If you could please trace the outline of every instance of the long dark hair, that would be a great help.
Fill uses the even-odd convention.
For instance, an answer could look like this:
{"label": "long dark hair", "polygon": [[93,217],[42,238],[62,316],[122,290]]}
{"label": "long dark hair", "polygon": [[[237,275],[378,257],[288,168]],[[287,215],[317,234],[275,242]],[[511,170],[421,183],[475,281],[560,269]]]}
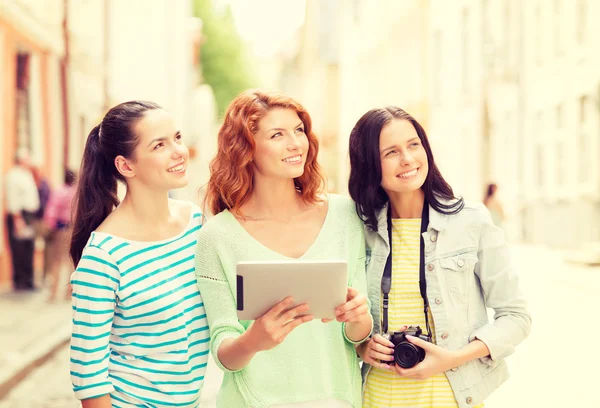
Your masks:
{"label": "long dark hair", "polygon": [[70,255],[76,267],[79,261],[84,248],[91,234],[104,220],[119,203],[119,199],[117,195],[117,180],[125,182],[124,178],[117,170],[114,163],[115,158],[120,155],[131,158],[140,138],[133,131],[134,126],[148,110],[160,109],[160,106],[152,102],[140,101],[131,101],[117,105],[109,110],[99,125],[93,128],[87,139],[83,155],[76,192],[73,203],[74,212],[73,227],[70,249]]}
{"label": "long dark hair", "polygon": [[[456,198],[450,185],[444,179],[435,163],[430,145],[425,130],[410,114],[395,106],[388,107],[370,110],[360,118],[354,127],[350,135],[349,150],[351,169],[349,180],[349,193],[356,204],[357,212],[370,229],[377,231],[377,212],[390,200],[381,186],[382,174],[379,143],[381,131],[385,125],[395,119],[409,121],[415,129],[426,152],[429,170],[422,188],[427,202],[438,212],[446,214],[456,214],[465,206],[462,198]],[[451,201],[447,204],[441,201]]]}

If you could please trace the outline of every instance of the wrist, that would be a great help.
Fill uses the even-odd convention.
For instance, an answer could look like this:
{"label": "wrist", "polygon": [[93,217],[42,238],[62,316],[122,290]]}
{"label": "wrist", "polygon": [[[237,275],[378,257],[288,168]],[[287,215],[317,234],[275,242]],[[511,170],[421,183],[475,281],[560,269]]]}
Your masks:
{"label": "wrist", "polygon": [[364,355],[366,351],[368,343],[369,343],[369,339],[367,339],[367,340],[355,346],[357,355],[362,359],[364,360]]}
{"label": "wrist", "polygon": [[358,321],[351,323],[347,323],[353,326],[352,327],[361,330],[359,329],[369,330],[369,334],[370,333],[372,326],[373,321],[371,316],[370,314],[366,314],[359,317]]}
{"label": "wrist", "polygon": [[448,369],[454,368],[460,366],[465,363],[465,358],[464,353],[461,353],[461,350],[460,350],[451,351],[449,362],[450,366]]}
{"label": "wrist", "polygon": [[367,340],[371,333],[373,324],[370,315],[365,318],[361,318],[355,322],[350,322],[346,323],[346,328],[345,333],[349,340],[353,342],[363,342]]}
{"label": "wrist", "polygon": [[236,340],[236,347],[243,353],[247,355],[252,356],[258,352],[261,351],[258,346],[253,334],[252,330],[252,326],[239,336]]}

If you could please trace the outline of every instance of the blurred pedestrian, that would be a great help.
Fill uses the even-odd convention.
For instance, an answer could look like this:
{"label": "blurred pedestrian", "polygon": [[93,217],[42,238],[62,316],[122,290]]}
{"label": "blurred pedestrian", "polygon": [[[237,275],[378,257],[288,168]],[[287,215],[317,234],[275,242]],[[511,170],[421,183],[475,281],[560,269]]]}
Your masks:
{"label": "blurred pedestrian", "polygon": [[30,168],[37,187],[39,200],[39,207],[35,214],[35,218],[34,222],[36,239],[42,240],[44,244],[43,261],[43,278],[46,278],[50,261],[49,244],[52,238],[51,233],[43,219],[46,207],[50,198],[51,193],[51,189],[47,179],[42,173],[39,167],[35,165],[31,165]]}
{"label": "blurred pedestrian", "polygon": [[12,262],[14,290],[34,290],[33,269],[34,246],[35,236],[35,217],[39,207],[39,193],[34,178],[30,169],[29,152],[24,148],[19,148],[15,155],[15,164],[7,173],[5,177],[5,188],[7,215],[7,226]]}
{"label": "blurred pedestrian", "polygon": [[498,187],[496,183],[490,183],[486,188],[486,193],[483,202],[488,209],[495,225],[501,228],[505,219],[505,214],[501,203],[497,195]]}
{"label": "blurred pedestrian", "polygon": [[[72,229],[71,220],[71,208],[73,197],[75,193],[75,183],[76,177],[74,172],[70,170],[66,170],[64,176],[64,185],[54,190],[50,196],[44,215],[44,222],[50,238],[46,240],[48,254],[47,265],[48,276],[51,281],[51,291],[49,300],[55,300],[62,274],[66,268],[72,265],[69,258],[69,252],[70,238]],[[69,299],[70,291],[65,292],[65,298]]]}

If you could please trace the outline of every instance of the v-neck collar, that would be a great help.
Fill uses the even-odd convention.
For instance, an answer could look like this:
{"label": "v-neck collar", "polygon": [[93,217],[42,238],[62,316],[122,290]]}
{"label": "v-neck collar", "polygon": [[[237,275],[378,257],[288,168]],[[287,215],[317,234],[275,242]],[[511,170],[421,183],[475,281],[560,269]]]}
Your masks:
{"label": "v-neck collar", "polygon": [[260,248],[264,251],[268,252],[286,260],[302,260],[311,254],[314,248],[318,247],[319,242],[323,239],[324,232],[328,227],[331,218],[332,204],[332,196],[327,194],[327,210],[326,215],[320,230],[313,242],[308,247],[304,253],[299,257],[290,257],[282,254],[268,247],[261,242],[249,233],[229,210],[224,210],[227,217],[230,217],[231,221],[239,231],[239,233],[243,235],[256,246]]}

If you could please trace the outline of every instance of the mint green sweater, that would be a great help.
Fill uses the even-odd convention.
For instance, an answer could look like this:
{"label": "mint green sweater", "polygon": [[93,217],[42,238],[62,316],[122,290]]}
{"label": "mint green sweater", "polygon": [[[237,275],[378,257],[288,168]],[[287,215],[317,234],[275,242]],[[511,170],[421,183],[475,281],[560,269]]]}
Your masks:
{"label": "mint green sweater", "polygon": [[[223,211],[205,224],[199,233],[196,257],[196,277],[207,315],[211,338],[211,352],[216,362],[225,373],[223,382],[217,398],[217,406],[225,408],[266,407],[271,405],[313,401],[330,398],[348,401],[354,407],[361,407],[361,379],[358,360],[353,344],[345,335],[344,325],[335,321],[325,324],[318,320],[304,324],[295,329],[280,345],[270,350],[257,353],[248,365],[241,370],[233,372],[224,367],[218,359],[218,349],[223,339],[239,337],[253,322],[238,320],[236,312],[236,266],[239,261],[287,260],[291,259],[265,247],[249,235],[229,211]],[[342,259],[347,260],[349,268],[349,285],[366,294],[365,249],[363,226],[356,214],[354,203],[350,199],[336,195],[328,195],[329,207],[323,227],[316,239],[300,260],[323,260]]]}

